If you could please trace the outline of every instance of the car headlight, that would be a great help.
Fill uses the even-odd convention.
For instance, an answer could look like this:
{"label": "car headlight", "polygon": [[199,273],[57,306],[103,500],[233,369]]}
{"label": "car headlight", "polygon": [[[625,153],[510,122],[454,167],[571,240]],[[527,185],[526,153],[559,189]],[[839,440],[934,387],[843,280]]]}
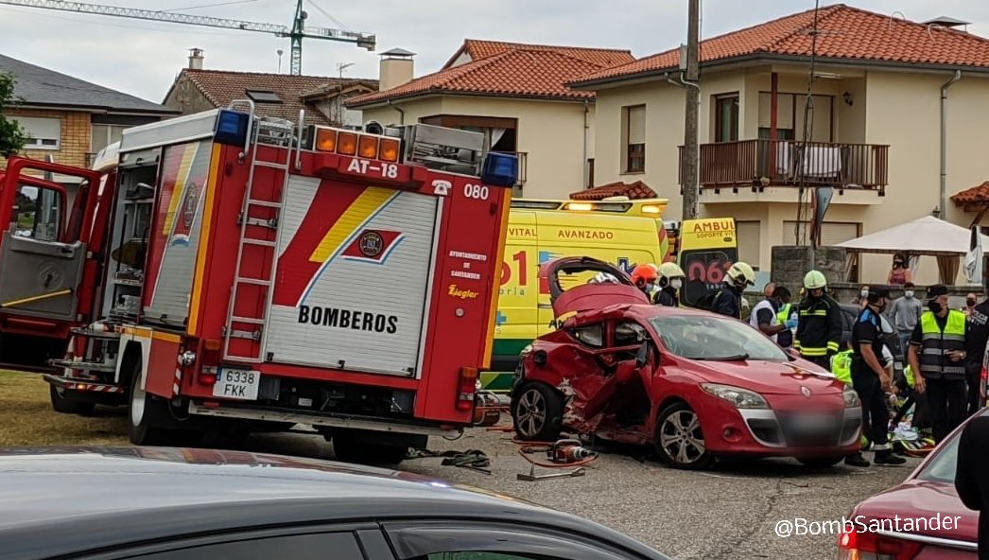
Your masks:
{"label": "car headlight", "polygon": [[520,357],[524,357],[532,351],[533,345],[531,344],[527,344],[520,352]]}
{"label": "car headlight", "polygon": [[711,383],[704,383],[700,385],[704,391],[715,396],[728,401],[733,404],[736,408],[743,409],[769,409],[768,403],[762,396],[755,392],[728,385],[715,384]]}
{"label": "car headlight", "polygon": [[843,389],[843,396],[845,408],[851,408],[861,406],[861,401],[856,391],[849,385],[845,385]]}

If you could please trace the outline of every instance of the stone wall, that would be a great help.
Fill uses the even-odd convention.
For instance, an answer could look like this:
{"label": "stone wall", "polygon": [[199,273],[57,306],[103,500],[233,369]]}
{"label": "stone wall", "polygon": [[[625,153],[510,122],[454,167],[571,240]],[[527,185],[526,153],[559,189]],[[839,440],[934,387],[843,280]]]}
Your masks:
{"label": "stone wall", "polygon": [[813,251],[809,246],[773,246],[772,251],[771,281],[779,285],[785,286],[796,296],[802,286],[803,277],[809,270],[816,269],[822,272],[827,279],[829,284],[836,284],[841,282],[845,279],[846,251],[841,247],[820,247]]}

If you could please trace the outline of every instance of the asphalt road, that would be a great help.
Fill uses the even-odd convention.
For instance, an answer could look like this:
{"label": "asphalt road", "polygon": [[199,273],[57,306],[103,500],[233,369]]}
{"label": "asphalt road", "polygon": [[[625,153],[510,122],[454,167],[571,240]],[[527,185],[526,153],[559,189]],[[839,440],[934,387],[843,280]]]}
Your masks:
{"label": "asphalt road", "polygon": [[[842,465],[828,469],[810,469],[786,458],[733,463],[705,472],[687,472],[666,468],[633,449],[611,449],[588,467],[584,477],[526,482],[516,480],[517,473],[529,471],[507,433],[473,429],[453,443],[432,437],[429,447],[435,451],[481,449],[491,457],[493,474],[488,475],[462,468],[440,465],[441,458],[414,459],[400,465],[404,470],[489,489],[586,517],[632,536],[677,559],[711,559],[763,558],[813,560],[835,558],[837,535],[778,537],[773,530],[778,521],[802,518],[813,522],[840,519],[860,500],[902,481],[919,461],[911,458],[904,467],[875,467],[856,469]],[[254,435],[239,447],[252,450],[332,459],[332,448],[317,435]]]}

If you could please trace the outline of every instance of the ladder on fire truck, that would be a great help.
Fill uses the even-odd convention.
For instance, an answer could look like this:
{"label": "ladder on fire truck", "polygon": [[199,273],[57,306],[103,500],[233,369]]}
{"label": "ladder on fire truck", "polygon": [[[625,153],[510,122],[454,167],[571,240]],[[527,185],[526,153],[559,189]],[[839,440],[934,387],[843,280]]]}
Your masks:
{"label": "ladder on fire truck", "polygon": [[[249,100],[235,100],[230,106],[240,103],[249,104],[252,131],[249,135],[250,146],[245,148],[244,154],[251,159],[241,212],[239,216],[240,228],[235,270],[223,335],[223,358],[250,363],[261,363],[264,346],[266,320],[274,289],[274,276],[277,265],[277,234],[273,241],[256,232],[276,232],[282,212],[284,196],[292,163],[293,147],[297,152],[304,120],[304,111],[300,111],[298,125],[281,119],[255,118],[254,103]],[[255,301],[254,314],[238,314],[238,298],[249,285],[264,292],[263,303],[258,309]],[[245,257],[250,246],[270,254],[270,266],[262,266],[266,259],[262,259],[261,275],[248,275],[245,271]],[[284,157],[275,162],[259,159],[259,145],[285,147]],[[267,168],[276,175],[271,178],[267,195],[255,184],[258,168]],[[257,353],[230,352],[232,339],[246,339],[255,342],[249,346]],[[257,217],[257,210],[269,216]]]}

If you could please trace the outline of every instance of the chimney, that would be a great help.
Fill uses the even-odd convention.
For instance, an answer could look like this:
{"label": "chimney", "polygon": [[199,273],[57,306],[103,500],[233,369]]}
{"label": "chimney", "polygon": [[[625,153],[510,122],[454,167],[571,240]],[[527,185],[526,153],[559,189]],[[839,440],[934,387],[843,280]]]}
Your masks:
{"label": "chimney", "polygon": [[203,65],[204,57],[203,50],[199,48],[192,48],[188,50],[190,51],[188,67],[189,69],[198,70],[203,70]]}
{"label": "chimney", "polygon": [[379,66],[379,91],[387,90],[409,82],[413,79],[413,70],[414,68],[413,57],[417,54],[400,48],[394,48],[381,54],[381,58]]}

